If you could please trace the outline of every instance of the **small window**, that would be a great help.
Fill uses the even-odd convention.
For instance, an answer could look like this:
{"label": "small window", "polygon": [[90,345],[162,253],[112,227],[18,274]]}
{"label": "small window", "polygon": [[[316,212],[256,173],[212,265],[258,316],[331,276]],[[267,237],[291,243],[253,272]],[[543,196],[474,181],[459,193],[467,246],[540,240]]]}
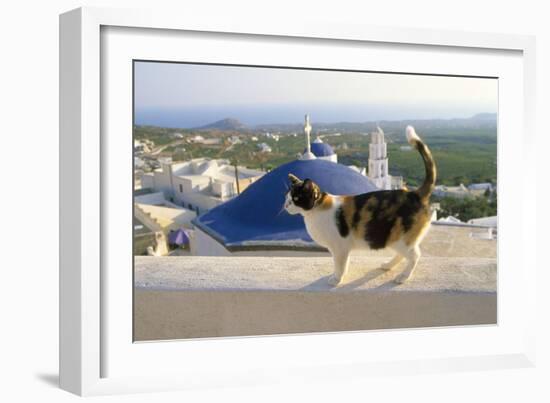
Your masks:
{"label": "small window", "polygon": [[183,193],[183,189],[182,184],[179,184],[179,189],[180,193]]}

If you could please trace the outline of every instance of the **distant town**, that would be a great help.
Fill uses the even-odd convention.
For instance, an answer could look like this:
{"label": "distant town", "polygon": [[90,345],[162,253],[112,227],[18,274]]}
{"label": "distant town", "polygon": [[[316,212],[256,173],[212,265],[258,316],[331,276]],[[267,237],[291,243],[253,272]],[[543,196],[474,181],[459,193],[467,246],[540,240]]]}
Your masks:
{"label": "distant town", "polygon": [[[404,134],[406,125],[412,124],[430,147],[438,168],[438,182],[432,197],[433,221],[452,226],[469,226],[477,229],[471,233],[480,239],[495,239],[497,227],[497,123],[495,114],[478,114],[470,118],[454,119],[325,123],[312,121],[308,129],[308,122],[248,126],[233,118],[227,118],[196,128],[168,128],[149,126],[134,126],[134,253],[159,256],[174,254],[209,255],[226,255],[233,251],[264,254],[282,250],[302,253],[319,252],[299,225],[288,216],[282,218],[275,201],[273,211],[269,210],[270,203],[283,193],[288,169],[302,169],[313,178],[317,172],[332,172],[348,183],[356,184],[357,192],[380,189],[414,188],[424,179],[424,168],[418,155],[407,143]],[[252,202],[264,204],[267,210],[261,214],[274,215],[266,221],[265,217],[256,220],[247,209]],[[306,165],[309,155],[316,161]]]}

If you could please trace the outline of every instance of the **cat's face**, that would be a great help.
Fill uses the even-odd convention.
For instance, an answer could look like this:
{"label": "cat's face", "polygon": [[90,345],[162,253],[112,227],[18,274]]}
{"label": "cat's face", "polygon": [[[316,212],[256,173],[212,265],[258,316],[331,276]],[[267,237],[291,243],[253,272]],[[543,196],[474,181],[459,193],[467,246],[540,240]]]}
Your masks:
{"label": "cat's face", "polygon": [[319,187],[314,182],[309,179],[302,180],[291,174],[289,174],[290,188],[286,196],[284,208],[288,213],[293,215],[298,214],[303,214],[313,208],[321,193]]}

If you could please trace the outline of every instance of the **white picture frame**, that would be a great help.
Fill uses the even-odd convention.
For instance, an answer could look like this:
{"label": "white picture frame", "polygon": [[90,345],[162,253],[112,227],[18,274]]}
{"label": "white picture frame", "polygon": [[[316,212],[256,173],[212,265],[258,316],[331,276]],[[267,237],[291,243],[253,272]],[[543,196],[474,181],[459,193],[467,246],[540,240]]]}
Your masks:
{"label": "white picture frame", "polygon": [[[534,128],[535,50],[534,38],[529,36],[375,27],[305,21],[300,26],[276,22],[248,20],[210,20],[147,10],[120,10],[96,8],[81,8],[61,15],[60,20],[60,385],[64,389],[80,395],[89,395],[224,386],[242,386],[263,383],[291,381],[296,375],[313,380],[332,379],[336,369],[343,378],[346,373],[364,376],[383,373],[404,374],[420,371],[449,371],[531,366],[534,362],[535,295],[536,264],[535,257],[535,212],[526,200],[518,200],[520,219],[510,226],[515,234],[498,229],[503,245],[516,245],[516,258],[521,270],[517,312],[522,314],[522,321],[500,322],[498,327],[478,330],[487,338],[495,337],[504,339],[498,350],[484,350],[483,344],[464,352],[446,351],[445,347],[397,359],[381,360],[356,356],[343,361],[316,359],[314,348],[308,351],[308,346],[328,346],[332,343],[360,343],[368,334],[360,332],[326,335],[321,339],[317,336],[277,336],[207,341],[209,349],[234,360],[230,368],[214,361],[205,350],[205,341],[162,343],[160,356],[177,354],[179,347],[187,348],[186,358],[179,363],[167,363],[165,372],[159,369],[157,376],[146,373],[133,374],[122,366],[116,371],[107,370],[106,363],[121,346],[111,342],[104,329],[112,312],[106,300],[111,285],[104,282],[105,246],[101,241],[105,217],[101,212],[105,188],[105,158],[101,135],[103,129],[101,104],[102,82],[101,51],[102,43],[101,32],[104,27],[133,28],[230,35],[252,36],[258,41],[285,38],[295,41],[326,40],[342,43],[376,43],[380,45],[421,46],[443,49],[468,49],[476,52],[505,51],[515,52],[521,60],[521,74],[514,78],[521,82],[522,88],[519,134],[516,139],[521,145],[515,158],[526,163],[534,158],[536,145]],[[404,334],[415,343],[427,337],[432,345],[437,339],[468,337],[464,329],[433,329],[429,331],[370,332],[367,337],[399,340]],[[120,359],[151,357],[160,351],[136,351],[128,340],[128,349]],[[281,348],[304,352],[288,360],[276,360]],[[520,186],[530,189],[531,198],[537,183],[535,176],[524,177]],[[511,163],[509,154],[502,154],[499,147],[499,168]],[[499,179],[499,195],[505,194],[506,180],[514,180],[512,169],[510,179]],[[508,292],[499,297],[499,303],[513,297]],[[499,280],[499,293],[506,284]],[[499,215],[508,211],[499,205]],[[145,367],[154,361],[141,361]],[[502,249],[499,238],[499,260]],[[498,305],[507,309],[511,304]]]}

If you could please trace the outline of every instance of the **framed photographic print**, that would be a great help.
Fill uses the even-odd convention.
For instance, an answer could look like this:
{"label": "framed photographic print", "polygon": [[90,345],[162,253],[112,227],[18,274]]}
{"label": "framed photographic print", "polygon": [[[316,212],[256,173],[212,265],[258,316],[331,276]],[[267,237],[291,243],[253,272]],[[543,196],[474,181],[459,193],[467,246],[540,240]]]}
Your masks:
{"label": "framed photographic print", "polygon": [[250,21],[230,22],[187,20],[160,13],[82,8],[60,16],[61,146],[60,382],[63,388],[79,394],[99,394],[262,383],[298,374],[320,380],[332,371],[412,373],[417,369],[445,370],[529,366],[533,360],[532,325],[534,245],[525,235],[534,232],[534,210],[517,188],[534,188],[534,175],[529,171],[534,145],[531,99],[534,86],[532,37],[329,25],[281,26]]}

